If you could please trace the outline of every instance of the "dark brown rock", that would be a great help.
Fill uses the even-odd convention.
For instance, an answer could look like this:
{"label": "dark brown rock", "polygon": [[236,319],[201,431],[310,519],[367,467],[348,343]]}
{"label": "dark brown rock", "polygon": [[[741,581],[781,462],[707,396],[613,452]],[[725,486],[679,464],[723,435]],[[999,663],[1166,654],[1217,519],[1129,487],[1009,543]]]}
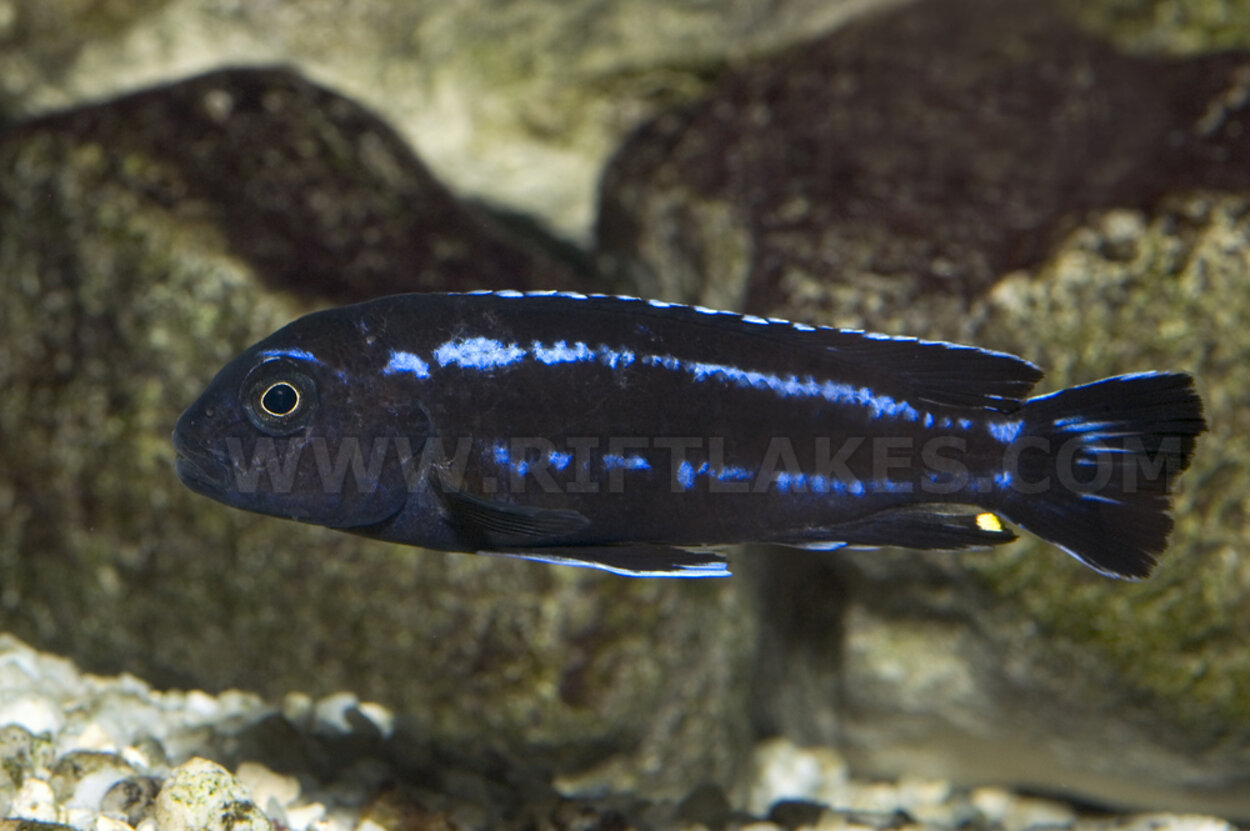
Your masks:
{"label": "dark brown rock", "polygon": [[1077,29],[1048,3],[988,0],[912,4],[865,19],[770,61],[729,73],[702,104],[663,116],[638,132],[619,152],[605,175],[599,224],[601,263],[623,285],[665,298],[878,326],[905,319],[908,305],[975,298],[1006,271],[1038,264],[1058,237],[1091,209],[1148,206],[1175,187],[1233,189],[1250,186],[1250,121],[1243,112],[1250,54],[1236,53],[1180,60],[1128,56]]}
{"label": "dark brown rock", "polygon": [[540,769],[579,774],[612,758],[637,781],[683,792],[691,780],[733,781],[747,738],[745,691],[753,623],[734,584],[613,580],[590,572],[401,548],[225,508],[180,487],[169,440],[174,421],[227,359],[309,308],[310,299],[402,288],[516,285],[539,277],[539,258],[495,235],[426,174],[407,149],[358,107],[281,71],[216,75],[24,126],[0,136],[0,616],[0,627],[75,659],[95,672],[131,672],[163,687],[257,690],[276,698],[296,690],[320,696],[345,689],[393,708],[411,736],[456,750],[521,756]]}
{"label": "dark brown rock", "polygon": [[540,246],[555,250],[554,242],[522,239],[486,212],[460,203],[430,172],[392,128],[358,104],[284,69],[224,70],[14,127],[9,134],[8,144],[48,136],[100,147],[107,175],[132,182],[143,199],[187,217],[210,222],[224,235],[233,253],[247,262],[267,286],[317,299],[350,302],[391,293],[489,288],[572,288],[580,282],[575,264],[549,256]]}

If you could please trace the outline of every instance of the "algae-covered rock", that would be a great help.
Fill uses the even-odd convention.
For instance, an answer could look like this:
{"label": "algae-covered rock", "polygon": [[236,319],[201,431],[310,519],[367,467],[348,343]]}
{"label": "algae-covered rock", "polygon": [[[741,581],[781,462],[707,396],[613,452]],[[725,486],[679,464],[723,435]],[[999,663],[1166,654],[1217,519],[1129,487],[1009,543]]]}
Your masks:
{"label": "algae-covered rock", "polygon": [[[650,797],[686,795],[697,782],[733,783],[756,731],[780,733],[806,744],[840,742],[859,771],[1012,784],[1092,801],[1249,814],[1250,710],[1246,694],[1245,417],[1247,219],[1246,55],[1160,57],[1246,43],[1206,23],[1186,29],[1206,45],[1151,48],[1150,36],[1110,31],[1178,5],[1106,1],[1077,8],[983,0],[917,3],[748,65],[746,57],[822,31],[856,3],[573,2],[296,4],[0,2],[0,122],[224,62],[288,59],[350,99],[284,70],[226,71],[7,129],[0,142],[0,625],[97,671],[131,671],[159,684],[331,694],[322,704],[374,698],[398,710],[403,751],[428,759],[471,758],[481,779],[557,771],[565,788],[636,787]],[[1119,371],[1165,368],[1195,371],[1213,424],[1182,484],[1174,544],[1154,578],[1137,586],[1107,581],[1034,540],[984,554],[760,552],[737,570],[754,579],[714,584],[626,581],[535,565],[405,550],[230,510],[188,493],[174,480],[168,435],[176,417],[226,358],[316,303],[408,288],[555,287],[583,279],[574,257],[556,256],[454,198],[397,137],[401,133],[462,189],[542,211],[524,224],[582,229],[600,157],[642,115],[694,97],[729,63],[707,101],[667,114],[623,148],[605,180],[601,256],[623,290],[979,344],[1021,353],[1050,371],[1047,390]],[[58,716],[41,693],[9,703],[18,723],[56,728]],[[266,723],[252,739],[297,758],[308,751],[289,725]],[[724,799],[714,787],[689,805],[690,816],[724,822]],[[592,817],[562,803],[534,815],[564,828]],[[949,822],[991,826],[992,792]],[[814,804],[778,809],[777,823],[796,826],[821,815]],[[444,822],[396,794],[401,816]],[[481,763],[495,750],[522,757],[521,768]],[[832,792],[808,776],[796,799]],[[354,101],[390,114],[395,133]],[[60,27],[99,13],[96,28]]]}
{"label": "algae-covered rock", "polygon": [[160,828],[176,831],[268,831],[274,827],[253,800],[248,789],[226,770],[206,759],[193,758],[174,770],[162,788],[156,802],[155,819]]}
{"label": "algae-covered rock", "polygon": [[474,288],[573,287],[579,282],[576,270],[525,239],[519,239],[489,217],[456,201],[388,125],[359,105],[283,69],[226,70],[14,127],[8,145],[48,136],[71,135],[100,154],[99,166],[143,189],[147,199],[212,225],[268,286],[344,302],[404,291]]}
{"label": "algae-covered rock", "polygon": [[[444,756],[424,756],[399,735],[379,735],[376,720],[386,714],[375,704],[346,705],[342,694],[317,702],[290,695],[280,710],[251,695],[159,692],[132,677],[90,676],[9,636],[0,636],[0,697],[48,694],[61,725],[36,740],[17,727],[0,734],[0,829],[69,828],[124,831],[128,828],[277,828],[324,831],[378,828],[397,831],[580,829],[650,829],[751,828],[760,831],[806,828],[892,831],[904,820],[911,831],[951,831],[962,828],[1009,831],[1040,827],[1071,828],[1075,831],[1232,831],[1233,826],[1212,816],[1088,814],[1075,805],[995,788],[958,789],[945,780],[914,777],[869,781],[852,775],[844,758],[829,748],[801,748],[783,740],[764,741],[750,750],[749,798],[730,804],[721,789],[705,784],[680,801],[652,800],[637,794],[559,795],[530,770],[502,762],[466,766]],[[336,710],[348,716],[339,726],[324,722],[319,714]],[[10,804],[14,782],[22,782],[20,802]],[[270,734],[269,743],[257,743],[258,734]]]}
{"label": "algae-covered rock", "polygon": [[1250,318],[1250,196],[1197,195],[1170,199],[1154,212],[1111,211],[1070,234],[1040,269],[1003,279],[962,321],[948,321],[918,334],[952,337],[1022,354],[1047,368],[1046,391],[1115,373],[1157,368],[1185,369],[1196,374],[1211,425],[1175,498],[1176,527],[1167,553],[1152,578],[1137,584],[1108,582],[1031,537],[1006,550],[921,564],[916,556],[853,556],[837,583],[853,601],[845,622],[841,738],[855,748],[853,759],[872,769],[938,770],[976,781],[1015,781],[1114,803],[1163,806],[1250,816],[1244,783],[1250,775],[1250,618],[1245,495],[1250,486],[1250,449],[1243,423],[1250,404],[1250,341],[1241,322]]}
{"label": "algae-covered rock", "polygon": [[774,310],[792,316],[907,331],[935,316],[951,316],[1008,270],[1035,264],[1083,212],[1111,206],[1148,206],[1174,187],[1238,188],[1250,185],[1244,158],[1250,137],[1233,94],[1250,63],[1250,53],[1183,59],[1129,56],[1080,31],[1049,4],[960,0],[915,4],[858,21],[777,58],[730,73],[698,104],[664,115],[632,136],[605,172],[599,224],[599,256],[604,272],[649,295],[724,307]]}
{"label": "algae-covered rock", "polygon": [[312,0],[296,3],[222,2],[218,0],[121,0],[105,3],[82,0],[7,0],[0,4],[0,113],[17,119],[228,66],[286,63],[383,114],[457,191],[530,213],[571,236],[584,237],[593,221],[595,187],[604,156],[643,118],[699,94],[724,62],[783,46],[826,30],[859,11],[899,0],[721,0],[715,4],[700,0],[473,0],[450,3],[439,0],[361,0],[348,4]]}
{"label": "algae-covered rock", "polygon": [[1250,47],[1250,4],[1243,0],[1105,0],[1101,2],[1082,2],[1078,0],[1060,0],[1064,9],[1087,30],[1108,38],[1124,48],[1145,53],[1198,54],[1227,49],[1242,49]]}
{"label": "algae-covered rock", "polygon": [[[325,283],[314,279],[299,293],[266,290],[283,258],[272,253],[317,235],[323,239],[310,269],[319,274],[435,275],[465,288],[500,275],[489,263],[538,261],[485,230],[442,225],[468,213],[433,183],[434,217],[412,204],[429,181],[357,107],[281,73],[240,74],[198,80],[184,87],[28,125],[0,137],[0,518],[0,626],[97,671],[129,671],[158,684],[324,694],[344,689],[391,706],[423,741],[520,754],[574,772],[619,755],[637,780],[679,788],[692,779],[730,780],[745,733],[745,664],[753,624],[734,585],[610,580],[585,572],[400,548],[230,510],[184,490],[174,476],[169,436],[177,416],[229,357],[302,312]],[[423,245],[443,238],[466,247],[459,261],[398,248],[398,227]],[[358,255],[372,244],[382,267],[371,272]],[[226,97],[217,126],[203,108]]]}
{"label": "algae-covered rock", "polygon": [[604,178],[600,260],[622,283],[669,298],[989,347],[1023,355],[1049,372],[1039,393],[1133,370],[1186,370],[1196,374],[1211,426],[1176,497],[1177,526],[1168,555],[1154,577],[1137,585],[1103,579],[1036,539],[984,554],[951,555],[892,552],[758,556],[749,564],[762,606],[758,723],[800,741],[841,743],[858,769],[949,776],[967,782],[1011,782],[1103,803],[1182,807],[1250,816],[1250,674],[1244,647],[1250,626],[1245,499],[1250,458],[1243,425],[1250,396],[1245,328],[1250,267],[1250,143],[1242,90],[1250,53],[1178,58],[1122,54],[1044,4],[959,0],[910,6],[864,21],[723,79],[704,102],[659,118],[623,147]]}

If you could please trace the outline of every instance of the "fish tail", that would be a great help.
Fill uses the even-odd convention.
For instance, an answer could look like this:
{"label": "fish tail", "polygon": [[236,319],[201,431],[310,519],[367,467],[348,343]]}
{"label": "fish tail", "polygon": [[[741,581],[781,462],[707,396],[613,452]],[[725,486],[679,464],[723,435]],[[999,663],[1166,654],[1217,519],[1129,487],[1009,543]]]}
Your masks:
{"label": "fish tail", "polygon": [[1112,577],[1137,580],[1150,574],[1174,524],[1169,512],[1172,484],[1190,463],[1197,436],[1206,429],[1202,404],[1190,375],[1183,373],[1143,373],[1119,376],[1029,399],[1019,412],[1021,422],[1018,436],[1008,444],[1002,512],[1013,522],[1061,548],[1095,570]]}

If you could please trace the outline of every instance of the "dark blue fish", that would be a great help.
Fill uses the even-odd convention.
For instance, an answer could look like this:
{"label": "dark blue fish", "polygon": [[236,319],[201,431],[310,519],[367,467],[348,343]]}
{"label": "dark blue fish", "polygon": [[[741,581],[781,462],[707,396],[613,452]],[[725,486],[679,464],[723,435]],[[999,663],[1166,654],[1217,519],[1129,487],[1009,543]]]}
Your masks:
{"label": "dark blue fish", "polygon": [[1016,539],[999,515],[1055,544],[1103,574],[1130,578],[1148,575],[1170,532],[1169,493],[1205,427],[1200,400],[1188,374],[1151,372],[1122,376],[1027,399],[1042,372],[1015,356],[962,346],[828,328],[632,298],[498,292],[397,296],[307,315],[231,360],[180,419],[174,433],[178,475],[190,488],[232,506],[427,548],[495,553],[637,575],[712,576],[727,574],[725,559],[709,547],[751,541],[825,550],[843,545],[956,549],[999,544]]}

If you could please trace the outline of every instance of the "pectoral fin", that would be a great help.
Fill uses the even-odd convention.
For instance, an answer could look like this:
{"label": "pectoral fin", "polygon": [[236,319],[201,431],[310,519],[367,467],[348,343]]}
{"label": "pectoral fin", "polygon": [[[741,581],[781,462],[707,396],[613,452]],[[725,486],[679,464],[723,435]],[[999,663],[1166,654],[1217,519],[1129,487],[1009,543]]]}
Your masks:
{"label": "pectoral fin", "polygon": [[493,548],[531,545],[560,540],[585,529],[590,521],[580,512],[569,509],[548,509],[493,500],[466,493],[440,482],[438,490],[446,508],[450,522],[460,530],[472,545]]}

